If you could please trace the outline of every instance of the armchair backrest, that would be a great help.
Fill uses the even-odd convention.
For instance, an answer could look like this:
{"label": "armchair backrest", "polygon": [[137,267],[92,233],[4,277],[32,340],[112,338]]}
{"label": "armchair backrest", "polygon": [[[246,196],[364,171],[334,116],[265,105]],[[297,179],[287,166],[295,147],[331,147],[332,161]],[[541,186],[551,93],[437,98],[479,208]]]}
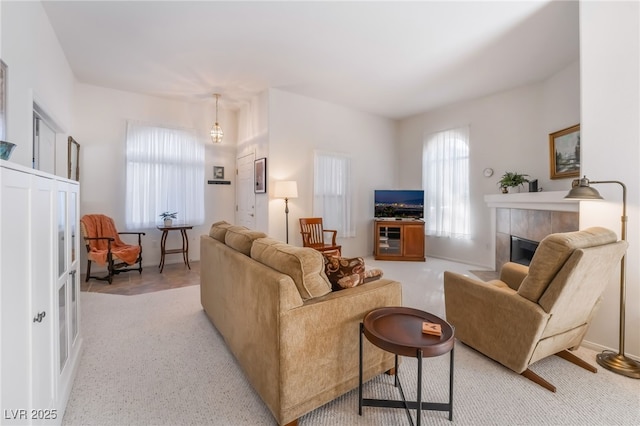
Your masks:
{"label": "armchair backrest", "polygon": [[539,305],[551,316],[542,337],[551,336],[582,324],[589,323],[605,289],[608,286],[620,265],[620,261],[626,250],[627,244],[624,240],[599,246],[576,250],[551,282],[539,300]]}
{"label": "armchair backrest", "polygon": [[324,239],[323,218],[300,218],[299,220],[301,232],[303,239],[303,245],[308,247],[319,246],[324,246]]}
{"label": "armchair backrest", "polygon": [[599,246],[616,242],[618,236],[612,231],[598,226],[581,231],[550,234],[541,241],[531,261],[527,277],[522,282],[518,290],[518,294],[537,304],[551,282],[575,250]]}
{"label": "armchair backrest", "polygon": [[518,289],[518,294],[540,305],[544,311],[551,314],[543,335],[549,336],[589,322],[592,313],[614,272],[619,266],[627,247],[626,241],[617,241],[617,235],[612,231],[604,228],[594,227],[582,231],[553,234],[542,240],[531,262],[528,274]]}
{"label": "armchair backrest", "polygon": [[99,214],[87,214],[82,217],[80,221],[80,229],[86,245],[88,253],[91,249],[98,250],[106,250],[108,245],[106,240],[87,240],[87,238],[104,237],[114,238],[115,245],[124,245],[119,236],[113,219],[105,215]]}

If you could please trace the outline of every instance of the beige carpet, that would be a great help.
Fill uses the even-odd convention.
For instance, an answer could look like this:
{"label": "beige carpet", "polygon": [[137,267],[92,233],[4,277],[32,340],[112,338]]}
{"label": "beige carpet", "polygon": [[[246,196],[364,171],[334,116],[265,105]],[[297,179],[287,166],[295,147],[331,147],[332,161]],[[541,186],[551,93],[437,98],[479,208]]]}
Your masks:
{"label": "beige carpet", "polygon": [[[274,425],[275,423],[269,411],[249,385],[219,336],[204,314],[199,302],[199,285],[133,296],[81,292],[84,348],[77,375],[62,425]],[[455,348],[454,421],[449,423],[446,412],[424,411],[421,423],[430,425],[640,425],[640,381],[619,376],[602,369],[595,375],[557,357],[550,357],[535,364],[532,369],[558,386],[557,394],[551,393],[461,344]],[[357,389],[301,418],[300,425],[406,425],[408,421],[404,410],[364,407],[363,417],[357,414]],[[448,355],[424,361],[423,398],[444,403],[448,396]],[[382,374],[365,385],[364,397],[399,398],[390,377]],[[416,359],[404,359],[399,374],[409,398],[415,398]],[[580,348],[578,355],[595,364],[594,352]]]}

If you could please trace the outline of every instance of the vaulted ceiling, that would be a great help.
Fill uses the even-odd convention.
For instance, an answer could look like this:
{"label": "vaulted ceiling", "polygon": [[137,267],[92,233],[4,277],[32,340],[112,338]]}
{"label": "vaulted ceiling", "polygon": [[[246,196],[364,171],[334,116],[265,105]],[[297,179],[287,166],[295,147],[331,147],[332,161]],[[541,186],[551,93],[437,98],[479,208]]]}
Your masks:
{"label": "vaulted ceiling", "polygon": [[150,95],[196,101],[213,102],[213,93],[222,93],[221,107],[235,108],[252,96],[268,88],[276,88],[391,118],[403,118],[440,106],[493,93],[545,79],[579,58],[578,3],[574,1],[485,1],[361,2],[129,1],[44,1],[43,5],[78,82]]}

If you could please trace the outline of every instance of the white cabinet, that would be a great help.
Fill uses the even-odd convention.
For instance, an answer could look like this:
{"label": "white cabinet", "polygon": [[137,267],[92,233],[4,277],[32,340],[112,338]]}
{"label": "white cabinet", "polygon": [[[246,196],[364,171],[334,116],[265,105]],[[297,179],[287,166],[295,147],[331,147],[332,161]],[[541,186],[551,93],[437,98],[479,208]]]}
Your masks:
{"label": "white cabinet", "polygon": [[0,420],[0,424],[60,424],[72,385],[82,345],[79,316],[79,221],[79,183],[0,160]]}

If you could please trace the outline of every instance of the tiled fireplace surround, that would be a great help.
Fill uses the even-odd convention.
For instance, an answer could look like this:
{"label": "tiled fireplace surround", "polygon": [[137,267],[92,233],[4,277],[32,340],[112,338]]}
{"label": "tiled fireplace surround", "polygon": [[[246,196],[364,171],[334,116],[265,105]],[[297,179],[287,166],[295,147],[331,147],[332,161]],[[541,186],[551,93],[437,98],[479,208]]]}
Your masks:
{"label": "tiled fireplace surround", "polygon": [[544,237],[552,233],[575,231],[579,228],[579,204],[575,201],[564,199],[565,191],[549,192],[506,194],[494,194],[485,196],[485,201],[488,206],[495,209],[496,248],[495,259],[495,270],[499,271],[503,264],[509,261],[510,255],[511,235],[537,242],[541,241]]}

